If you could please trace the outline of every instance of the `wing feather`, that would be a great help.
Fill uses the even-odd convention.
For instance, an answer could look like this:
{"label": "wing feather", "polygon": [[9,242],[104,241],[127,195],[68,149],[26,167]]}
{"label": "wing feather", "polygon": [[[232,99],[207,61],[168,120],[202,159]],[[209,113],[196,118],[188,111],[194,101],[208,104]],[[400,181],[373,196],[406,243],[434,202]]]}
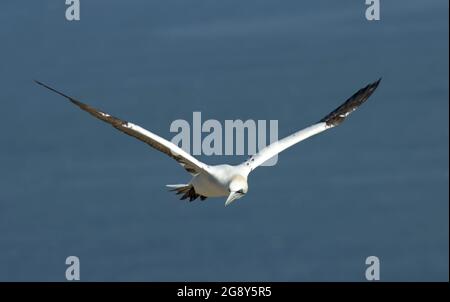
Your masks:
{"label": "wing feather", "polygon": [[155,149],[165,154],[174,159],[184,167],[190,174],[197,174],[203,171],[207,171],[208,167],[207,165],[201,162],[171,142],[139,126],[103,112],[77,100],[49,86],[38,81],[34,81],[38,84],[70,100],[70,101],[81,109],[89,113],[93,116],[113,126],[113,127],[126,134],[136,138],[146,143]]}
{"label": "wing feather", "polygon": [[381,80],[381,78],[375,82],[368,85],[358,91],[348,99],[341,105],[318,122],[318,123],[296,132],[282,139],[267,146],[251,157],[245,162],[242,165],[246,167],[249,172],[281,152],[286,149],[312,136],[339,125],[345,120],[348,115],[349,115],[365,102],[378,86]]}

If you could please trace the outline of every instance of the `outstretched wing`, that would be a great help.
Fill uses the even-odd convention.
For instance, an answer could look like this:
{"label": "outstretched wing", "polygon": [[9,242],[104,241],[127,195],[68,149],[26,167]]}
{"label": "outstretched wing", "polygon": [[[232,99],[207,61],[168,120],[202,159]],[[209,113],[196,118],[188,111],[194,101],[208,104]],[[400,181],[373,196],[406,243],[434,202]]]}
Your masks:
{"label": "outstretched wing", "polygon": [[382,78],[373,83],[372,83],[361,89],[353,95],[344,103],[315,124],[292,134],[280,140],[275,142],[264,148],[242,164],[252,171],[254,169],[284,150],[312,136],[339,125],[349,115],[368,99],[378,86]]}
{"label": "outstretched wing", "polygon": [[38,81],[34,81],[38,84],[66,98],[83,110],[89,113],[95,117],[105,122],[110,124],[117,129],[146,143],[152,147],[164,153],[174,159],[184,167],[190,174],[197,174],[202,171],[206,171],[208,167],[207,165],[201,162],[174,144],[155,134],[139,126],[110,115],[81,102],[49,86]]}

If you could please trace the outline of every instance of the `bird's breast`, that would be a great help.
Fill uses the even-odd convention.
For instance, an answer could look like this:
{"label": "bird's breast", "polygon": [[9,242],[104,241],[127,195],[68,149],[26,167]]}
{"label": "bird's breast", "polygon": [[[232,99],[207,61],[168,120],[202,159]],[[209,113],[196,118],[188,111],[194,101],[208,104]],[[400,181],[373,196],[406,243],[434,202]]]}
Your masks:
{"label": "bird's breast", "polygon": [[194,187],[196,193],[208,197],[215,197],[228,196],[229,193],[228,188],[228,183],[217,178],[209,174],[204,173],[200,173],[192,179],[191,183]]}

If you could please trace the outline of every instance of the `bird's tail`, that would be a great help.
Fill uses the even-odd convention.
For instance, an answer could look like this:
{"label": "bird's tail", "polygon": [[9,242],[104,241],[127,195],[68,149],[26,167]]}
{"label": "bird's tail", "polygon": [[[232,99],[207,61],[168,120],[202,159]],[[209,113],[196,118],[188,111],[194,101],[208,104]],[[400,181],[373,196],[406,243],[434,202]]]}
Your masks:
{"label": "bird's tail", "polygon": [[175,184],[171,185],[166,185],[166,187],[170,188],[170,191],[175,191],[177,195],[183,194],[181,198],[179,199],[183,200],[189,198],[189,201],[192,201],[200,197],[201,200],[205,200],[207,197],[197,194],[192,184]]}

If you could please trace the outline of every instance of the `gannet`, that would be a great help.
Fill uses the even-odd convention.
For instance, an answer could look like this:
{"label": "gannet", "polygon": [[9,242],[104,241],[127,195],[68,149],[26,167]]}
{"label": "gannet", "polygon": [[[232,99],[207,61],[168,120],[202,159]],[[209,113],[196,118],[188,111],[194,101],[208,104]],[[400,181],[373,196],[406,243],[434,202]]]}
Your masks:
{"label": "gannet", "polygon": [[209,197],[226,197],[225,206],[242,197],[248,192],[248,176],[254,169],[284,150],[312,136],[339,125],[354,111],[369,98],[381,82],[381,78],[359,90],[333,111],[317,122],[310,126],[296,132],[265,147],[244,162],[238,165],[223,164],[219,165],[208,165],[198,160],[173,143],[137,125],[106,113],[65,94],[39,81],[34,81],[38,84],[64,97],[77,106],[97,118],[111,125],[115,128],[146,143],[152,147],[164,153],[178,162],[188,172],[193,176],[188,184],[166,185],[177,194],[182,194],[181,200],[189,199],[190,202],[200,197],[201,201]]}

